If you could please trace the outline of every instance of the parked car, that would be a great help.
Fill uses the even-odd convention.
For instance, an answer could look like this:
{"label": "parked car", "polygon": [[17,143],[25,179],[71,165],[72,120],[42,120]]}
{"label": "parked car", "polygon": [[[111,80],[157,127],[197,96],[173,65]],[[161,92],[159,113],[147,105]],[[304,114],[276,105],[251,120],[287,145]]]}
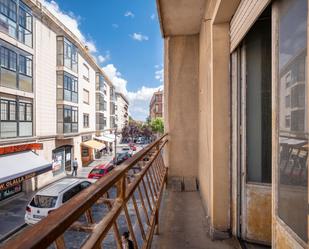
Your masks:
{"label": "parked car", "polygon": [[45,217],[54,210],[60,207],[64,203],[83,190],[91,185],[91,181],[85,179],[71,178],[64,178],[49,185],[36,193],[26,207],[25,219],[25,223],[31,225],[35,224]]}
{"label": "parked car", "polygon": [[120,164],[132,156],[131,153],[127,152],[129,151],[126,151],[118,153],[116,155],[116,160],[114,157],[113,161],[118,165]]}
{"label": "parked car", "polygon": [[95,167],[92,169],[88,175],[88,178],[93,179],[98,179],[104,176],[115,168],[114,167],[111,163],[106,163],[108,164],[103,164]]}
{"label": "parked car", "polygon": [[136,151],[137,150],[136,146],[132,143],[130,143],[129,146],[132,151]]}

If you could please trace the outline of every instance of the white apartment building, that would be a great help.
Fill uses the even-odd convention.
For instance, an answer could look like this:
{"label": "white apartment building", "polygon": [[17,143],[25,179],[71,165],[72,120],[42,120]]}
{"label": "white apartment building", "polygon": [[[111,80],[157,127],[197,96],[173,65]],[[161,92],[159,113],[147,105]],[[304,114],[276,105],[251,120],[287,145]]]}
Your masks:
{"label": "white apartment building", "polygon": [[128,110],[129,106],[129,102],[125,96],[121,93],[120,92],[116,92],[116,112],[115,110],[117,129],[120,133],[124,127],[128,124],[129,119]]}
{"label": "white apartment building", "polygon": [[11,197],[18,193],[31,191],[47,184],[70,173],[72,160],[77,157],[80,167],[95,159],[99,154],[100,149],[104,148],[104,143],[95,140],[98,131],[112,128],[111,113],[111,97],[114,91],[113,85],[89,53],[88,49],[78,40],[76,36],[37,1],[31,0],[6,0],[0,2],[0,201]]}

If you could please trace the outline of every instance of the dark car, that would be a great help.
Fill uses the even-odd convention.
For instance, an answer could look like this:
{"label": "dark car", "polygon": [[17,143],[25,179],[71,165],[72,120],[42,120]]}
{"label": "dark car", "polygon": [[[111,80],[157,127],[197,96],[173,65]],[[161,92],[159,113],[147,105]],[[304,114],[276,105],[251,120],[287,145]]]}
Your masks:
{"label": "dark car", "polygon": [[125,151],[126,152],[121,152],[116,154],[116,160],[114,157],[114,162],[118,165],[120,164],[132,156],[129,152]]}

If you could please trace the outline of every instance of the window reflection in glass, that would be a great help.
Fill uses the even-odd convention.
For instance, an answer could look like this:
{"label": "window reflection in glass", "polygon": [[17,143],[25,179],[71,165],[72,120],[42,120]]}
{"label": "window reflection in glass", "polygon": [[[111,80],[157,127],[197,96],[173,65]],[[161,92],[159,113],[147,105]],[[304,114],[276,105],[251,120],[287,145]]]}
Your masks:
{"label": "window reflection in glass", "polygon": [[307,113],[306,105],[307,99],[307,69],[307,0],[281,0],[279,3],[279,85],[278,89],[279,103],[279,164],[278,210],[279,216],[302,240],[307,241],[307,168],[308,146],[308,136]]}

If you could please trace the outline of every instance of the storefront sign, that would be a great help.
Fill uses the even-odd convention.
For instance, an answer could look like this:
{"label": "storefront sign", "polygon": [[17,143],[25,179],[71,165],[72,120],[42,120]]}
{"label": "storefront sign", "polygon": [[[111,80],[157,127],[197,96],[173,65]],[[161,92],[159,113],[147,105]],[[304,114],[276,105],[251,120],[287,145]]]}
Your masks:
{"label": "storefront sign", "polygon": [[33,143],[31,144],[15,145],[16,146],[1,147],[0,150],[0,155],[6,154],[10,153],[19,152],[30,150],[43,150],[43,144],[41,143]]}
{"label": "storefront sign", "polygon": [[82,142],[84,142],[88,141],[92,139],[92,135],[84,135],[86,136],[82,136]]}
{"label": "storefront sign", "polygon": [[3,189],[7,189],[20,184],[24,181],[30,179],[35,176],[36,176],[37,173],[33,172],[35,173],[33,173],[20,177],[14,179],[3,183],[0,183],[0,191],[5,190]]}
{"label": "storefront sign", "polygon": [[21,192],[22,190],[22,184],[19,184],[17,185],[4,190],[0,191],[0,201],[10,197],[16,194]]}

